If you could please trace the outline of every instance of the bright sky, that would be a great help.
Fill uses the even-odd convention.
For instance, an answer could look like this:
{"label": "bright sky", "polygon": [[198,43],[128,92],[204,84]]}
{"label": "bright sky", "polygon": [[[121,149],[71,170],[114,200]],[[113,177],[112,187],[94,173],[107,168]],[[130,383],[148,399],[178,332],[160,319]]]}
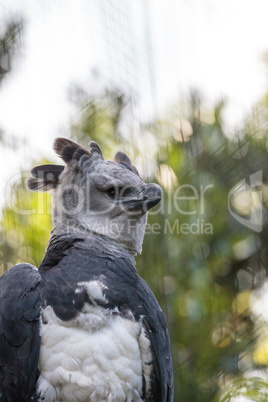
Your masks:
{"label": "bright sky", "polygon": [[[162,110],[193,88],[200,89],[210,105],[222,97],[228,98],[226,116],[231,132],[267,88],[267,73],[260,57],[268,47],[268,31],[267,26],[268,0],[101,0],[2,0],[0,4],[0,20],[14,14],[23,15],[26,22],[22,54],[11,73],[0,88],[0,126],[6,134],[25,139],[27,146],[15,155],[7,151],[3,160],[8,175],[17,170],[19,165],[28,168],[27,162],[34,153],[40,156],[53,157],[51,148],[54,137],[68,132],[69,120],[76,110],[68,99],[67,94],[71,84],[80,83],[94,92],[105,83],[113,82],[138,95],[139,105],[137,116],[144,118]],[[92,69],[99,70],[99,79],[93,79]]]}

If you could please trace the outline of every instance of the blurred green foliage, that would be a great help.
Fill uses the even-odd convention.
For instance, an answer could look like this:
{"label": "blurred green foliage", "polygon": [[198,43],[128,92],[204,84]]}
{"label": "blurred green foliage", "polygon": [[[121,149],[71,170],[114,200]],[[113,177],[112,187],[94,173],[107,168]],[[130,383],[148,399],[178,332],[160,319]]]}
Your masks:
{"label": "blurred green foliage", "polygon": [[9,20],[4,26],[4,31],[0,33],[0,84],[2,80],[11,69],[13,60],[15,55],[17,54],[20,47],[23,24],[22,20]]}
{"label": "blurred green foliage", "polygon": [[[23,20],[18,18],[14,19],[11,19],[1,24],[0,35],[0,89],[3,80],[7,77],[10,72],[12,68],[14,59],[18,54],[21,46],[23,29]],[[6,137],[0,127],[0,144],[11,147],[15,150],[18,145],[18,141],[14,137],[8,138]]]}
{"label": "blurred green foliage", "polygon": [[[256,369],[266,371],[268,356],[262,353],[268,338],[260,348],[258,341],[262,334],[259,324],[252,314],[250,300],[255,288],[260,287],[267,275],[268,253],[267,243],[268,229],[267,223],[268,185],[267,141],[268,135],[266,98],[258,103],[236,137],[228,139],[225,134],[222,113],[225,104],[221,102],[212,109],[207,108],[196,93],[172,108],[160,119],[135,128],[131,125],[132,119],[130,103],[120,91],[110,89],[95,97],[78,88],[74,88],[71,96],[77,107],[78,111],[70,127],[71,138],[86,146],[89,140],[95,140],[102,148],[106,157],[111,158],[119,148],[128,153],[146,181],[158,182],[162,186],[164,194],[162,204],[150,213],[144,243],[142,255],[137,257],[138,271],[155,293],[167,317],[171,340],[175,380],[175,401],[228,401],[237,396],[244,396],[253,401],[267,400],[267,381],[260,375],[256,375]],[[26,261],[38,266],[43,257],[52,225],[51,220],[50,194],[26,192],[23,174],[12,187],[10,201],[2,210],[0,241],[1,245],[0,260],[1,273],[16,263]],[[258,232],[240,223],[234,216],[250,221],[251,214],[262,211],[262,226]],[[260,171],[263,176],[258,188],[251,189],[250,176]],[[240,189],[232,192],[240,182]]]}

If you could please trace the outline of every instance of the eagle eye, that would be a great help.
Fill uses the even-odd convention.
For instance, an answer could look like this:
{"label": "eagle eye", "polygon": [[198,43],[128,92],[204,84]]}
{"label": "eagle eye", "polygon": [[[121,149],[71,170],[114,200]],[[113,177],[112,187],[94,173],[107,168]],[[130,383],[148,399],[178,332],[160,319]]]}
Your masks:
{"label": "eagle eye", "polygon": [[118,194],[120,189],[113,186],[109,188],[108,188],[106,192],[107,192],[108,196],[113,199],[115,199]]}
{"label": "eagle eye", "polygon": [[128,197],[132,192],[132,188],[127,187],[123,188],[125,187],[115,186],[110,186],[106,191],[107,195],[111,198],[114,199],[118,199],[122,197]]}

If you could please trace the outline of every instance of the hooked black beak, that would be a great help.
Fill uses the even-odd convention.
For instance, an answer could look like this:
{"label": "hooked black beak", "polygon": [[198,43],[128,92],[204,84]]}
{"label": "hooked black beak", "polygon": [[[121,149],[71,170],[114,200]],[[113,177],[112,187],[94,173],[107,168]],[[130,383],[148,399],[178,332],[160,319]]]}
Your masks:
{"label": "hooked black beak", "polygon": [[152,184],[145,185],[142,190],[137,196],[137,198],[135,198],[131,197],[130,199],[122,201],[124,206],[128,211],[140,214],[144,214],[149,210],[155,206],[161,201],[162,197],[162,190],[160,186],[156,184],[150,183]]}
{"label": "hooked black beak", "polygon": [[146,212],[150,209],[155,206],[161,201],[162,197],[162,190],[160,186],[156,184],[151,184],[153,183],[149,184],[148,184],[143,196],[144,196],[144,202],[143,200],[144,206],[145,212]]}

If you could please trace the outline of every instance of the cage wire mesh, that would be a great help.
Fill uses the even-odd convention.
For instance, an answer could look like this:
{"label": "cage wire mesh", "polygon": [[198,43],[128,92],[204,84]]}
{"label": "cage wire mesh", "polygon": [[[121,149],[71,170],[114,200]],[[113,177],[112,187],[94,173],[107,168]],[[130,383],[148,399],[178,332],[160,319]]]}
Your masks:
{"label": "cage wire mesh", "polygon": [[[101,1],[79,2],[85,19],[91,20],[92,48],[97,55],[91,87],[74,86],[70,97],[75,99],[76,111],[71,115],[72,124],[65,134],[85,144],[92,138],[97,141],[112,154],[120,145],[144,167],[143,175],[160,183],[164,191],[164,207],[156,214],[149,217],[150,230],[145,239],[144,252],[138,259],[140,270],[155,291],[167,315],[171,336],[175,376],[176,400],[189,401],[235,400],[240,396],[252,400],[267,400],[268,332],[267,295],[268,231],[267,220],[268,189],[267,138],[267,100],[260,102],[232,138],[226,136],[222,114],[224,103],[209,109],[204,118],[202,97],[193,91],[189,96],[175,100],[172,112],[160,106],[158,81],[161,71],[157,68],[155,34],[151,15],[154,7],[151,1],[143,0],[136,9],[129,1],[105,0]],[[49,208],[50,199],[34,195],[26,196],[24,177],[13,189],[13,205],[2,205],[1,232],[1,273],[16,263],[25,260],[35,265],[40,264],[51,227]],[[12,67],[13,52],[17,53],[21,27],[15,32],[6,22],[0,40],[0,72],[2,79]],[[27,17],[41,20],[48,31],[50,18],[58,18],[58,11],[72,9],[70,3],[39,1],[32,15],[30,2]],[[4,133],[1,139],[1,152],[6,152],[6,146],[18,155],[17,145],[21,140]],[[30,168],[32,161],[22,140],[21,164]],[[5,0],[0,6],[3,22],[11,12]],[[19,15],[24,12],[15,1],[12,11]],[[24,211],[36,212],[22,214],[14,212],[14,204]],[[162,29],[168,25],[166,14]],[[38,11],[38,7],[42,7],[43,15]],[[40,201],[43,207],[40,213]],[[153,223],[157,231],[153,232]]]}

